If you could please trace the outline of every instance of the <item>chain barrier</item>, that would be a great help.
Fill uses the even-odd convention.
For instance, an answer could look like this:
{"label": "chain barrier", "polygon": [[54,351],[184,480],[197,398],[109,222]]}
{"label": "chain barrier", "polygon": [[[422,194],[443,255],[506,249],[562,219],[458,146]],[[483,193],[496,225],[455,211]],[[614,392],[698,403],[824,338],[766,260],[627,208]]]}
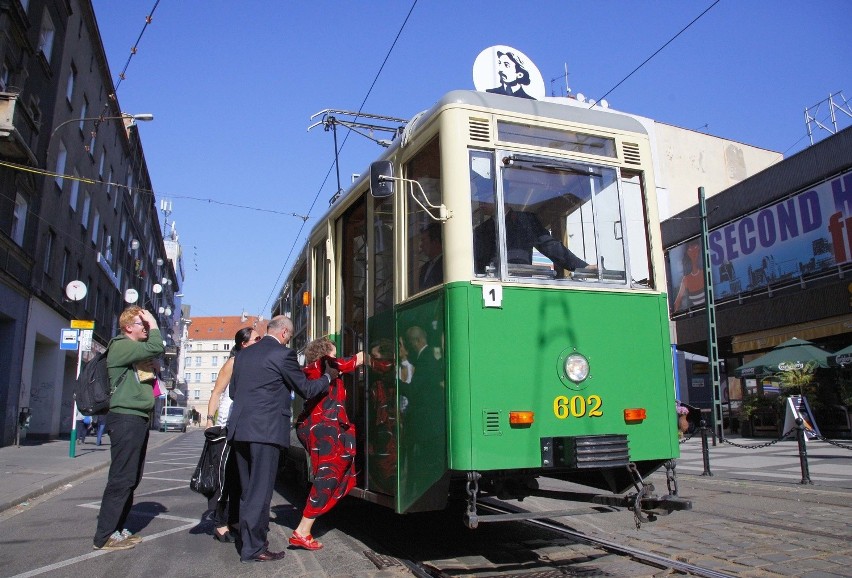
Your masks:
{"label": "chain barrier", "polygon": [[[796,426],[790,429],[777,439],[761,444],[739,444],[720,437],[720,441],[732,446],[744,449],[756,449],[765,448],[792,437],[797,441],[800,464],[802,475],[801,484],[812,484],[810,476],[807,453],[807,436],[810,435],[814,439],[820,440],[840,448],[852,450],[852,446],[841,444],[805,428],[803,419],[799,416],[796,420]],[[709,455],[709,445],[707,439],[707,424],[702,419],[699,430],[701,432],[704,469],[702,476],[714,476],[710,470]],[[683,443],[691,438],[687,438],[679,442]]]}
{"label": "chain barrier", "polygon": [[829,443],[829,444],[843,449],[852,450],[852,446],[848,446],[832,440],[825,437],[819,434],[813,433],[815,432],[810,432],[814,438],[824,442]]}
{"label": "chain barrier", "polygon": [[760,444],[738,444],[727,439],[721,439],[722,442],[736,447],[747,449],[755,449],[768,447],[773,445],[788,438],[795,432],[797,428],[795,427],[789,430],[779,438],[766,443]]}

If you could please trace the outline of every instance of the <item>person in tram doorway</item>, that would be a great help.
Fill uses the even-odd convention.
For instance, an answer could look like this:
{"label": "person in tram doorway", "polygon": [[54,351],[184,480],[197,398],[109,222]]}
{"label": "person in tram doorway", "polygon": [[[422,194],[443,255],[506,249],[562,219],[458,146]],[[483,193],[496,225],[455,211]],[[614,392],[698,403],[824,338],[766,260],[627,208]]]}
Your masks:
{"label": "person in tram doorway", "polygon": [[326,391],[339,374],[335,368],[326,367],[323,375],[312,381],[306,378],[299,365],[295,351],[285,346],[293,337],[294,327],[291,319],[282,314],[270,320],[264,337],[254,345],[241,351],[235,358],[229,393],[233,401],[227,425],[227,437],[236,455],[241,487],[240,512],[240,535],[237,541],[241,562],[256,562],[277,561],[284,558],[285,551],[271,552],[266,539],[269,531],[270,506],[281,449],[289,446],[292,392],[308,399]]}
{"label": "person in tram doorway", "polygon": [[441,226],[439,222],[434,222],[426,226],[421,233],[420,240],[420,251],[429,259],[420,267],[419,276],[419,289],[424,290],[437,285],[443,282],[443,264],[441,230]]}
{"label": "person in tram doorway", "polygon": [[[312,527],[317,517],[328,511],[353,488],[356,481],[354,465],[356,436],[354,425],[350,421],[345,410],[346,392],[342,379],[338,377],[331,384],[328,390],[308,400],[297,419],[297,437],[309,454],[314,478],[301,519],[289,540],[290,545],[310,550],[320,550],[324,545],[312,537]],[[349,358],[336,358],[336,347],[328,338],[320,338],[309,343],[305,350],[305,366],[303,370],[308,379],[315,379],[321,375],[326,365],[334,367],[341,373],[349,373],[364,363],[364,353],[360,352]]]}
{"label": "person in tram doorway", "polygon": [[[223,543],[233,543],[236,537],[231,528],[237,529],[239,522],[239,506],[240,492],[239,475],[236,465],[236,459],[230,455],[230,448],[224,441],[222,451],[216,453],[217,458],[225,463],[218,463],[219,481],[215,492],[208,498],[208,509],[213,512],[211,518],[215,525],[213,533],[214,539]],[[234,345],[231,349],[229,358],[219,372],[208,403],[206,419],[206,426],[208,430],[215,427],[222,429],[226,428],[232,402],[229,393],[229,389],[233,368],[234,359],[238,352],[261,340],[261,336],[252,327],[243,327],[234,335]]]}
{"label": "person in tram doorway", "polygon": [[110,551],[133,548],[142,539],[129,531],[125,525],[133,504],[134,492],[142,478],[149,436],[149,416],[154,406],[153,384],[139,379],[142,374],[153,374],[156,369],[155,358],[164,353],[163,339],[155,318],[150,312],[138,306],[131,306],[124,310],[119,317],[120,334],[112,339],[108,345],[107,364],[111,384],[114,389],[106,419],[106,428],[110,438],[111,462],[98,517],[97,529],[93,541],[93,549]]}

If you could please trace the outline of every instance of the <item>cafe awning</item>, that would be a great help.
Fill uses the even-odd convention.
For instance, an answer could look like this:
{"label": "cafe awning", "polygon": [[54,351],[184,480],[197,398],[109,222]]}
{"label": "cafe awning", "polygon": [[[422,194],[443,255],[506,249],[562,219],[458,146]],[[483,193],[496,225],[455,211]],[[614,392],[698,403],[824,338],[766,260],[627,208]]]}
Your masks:
{"label": "cafe awning", "polygon": [[832,367],[843,367],[852,365],[852,344],[836,352],[828,357],[828,364]]}
{"label": "cafe awning", "polygon": [[772,375],[785,371],[803,369],[808,363],[815,363],[817,367],[828,368],[828,357],[830,353],[816,346],[809,341],[795,337],[777,346],[764,355],[753,360],[735,369],[733,374],[737,377],[760,377]]}

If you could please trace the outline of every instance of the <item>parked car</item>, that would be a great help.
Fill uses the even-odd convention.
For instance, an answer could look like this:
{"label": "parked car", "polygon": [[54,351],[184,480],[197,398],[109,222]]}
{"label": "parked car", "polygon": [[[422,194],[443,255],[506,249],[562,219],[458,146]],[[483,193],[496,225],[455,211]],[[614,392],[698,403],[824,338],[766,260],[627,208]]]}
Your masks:
{"label": "parked car", "polygon": [[189,421],[189,414],[187,408],[171,406],[162,408],[162,413],[160,417],[160,431],[165,432],[171,430],[185,432]]}

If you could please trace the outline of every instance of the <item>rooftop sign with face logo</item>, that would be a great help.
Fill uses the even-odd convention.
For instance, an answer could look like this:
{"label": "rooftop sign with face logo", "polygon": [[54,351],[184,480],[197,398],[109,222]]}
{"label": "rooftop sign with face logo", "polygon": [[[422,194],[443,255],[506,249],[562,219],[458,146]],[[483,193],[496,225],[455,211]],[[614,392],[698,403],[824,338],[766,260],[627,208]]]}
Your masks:
{"label": "rooftop sign with face logo", "polygon": [[545,91],[543,79],[538,69],[526,55],[511,47],[503,45],[496,45],[483,50],[476,58],[473,69],[473,77],[475,90],[530,99],[542,99],[545,95]]}

